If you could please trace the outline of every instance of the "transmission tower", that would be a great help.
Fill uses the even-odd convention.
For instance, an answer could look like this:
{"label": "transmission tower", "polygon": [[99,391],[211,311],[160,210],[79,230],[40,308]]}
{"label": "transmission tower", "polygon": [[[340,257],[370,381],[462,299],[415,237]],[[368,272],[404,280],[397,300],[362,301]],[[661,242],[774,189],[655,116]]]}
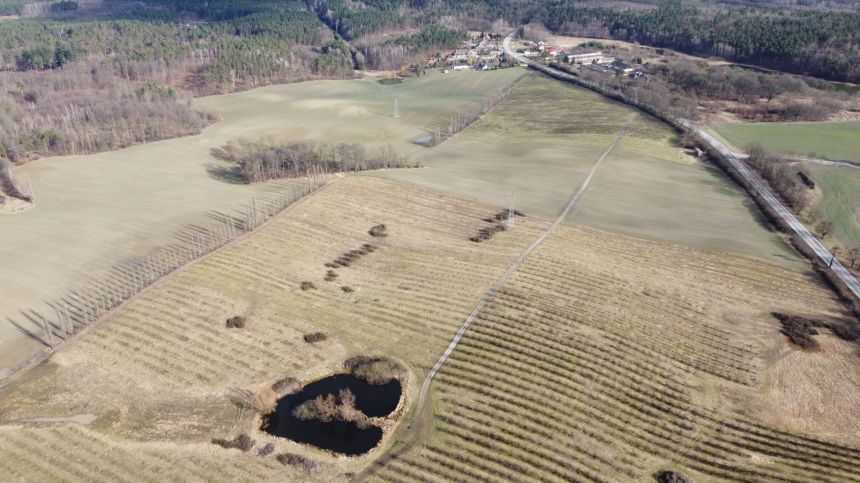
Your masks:
{"label": "transmission tower", "polygon": [[393,117],[395,118],[399,118],[400,116],[399,109],[399,105],[398,100],[396,97],[394,101],[394,106]]}

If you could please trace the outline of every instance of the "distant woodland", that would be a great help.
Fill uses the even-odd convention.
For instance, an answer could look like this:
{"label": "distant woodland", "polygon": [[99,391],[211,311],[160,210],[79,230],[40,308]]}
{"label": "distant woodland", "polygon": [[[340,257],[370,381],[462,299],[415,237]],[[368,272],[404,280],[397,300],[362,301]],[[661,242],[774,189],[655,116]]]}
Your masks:
{"label": "distant woodland", "polygon": [[214,120],[210,114],[193,111],[188,101],[194,95],[232,92],[267,84],[325,78],[352,78],[361,69],[393,70],[421,62],[423,57],[455,48],[470,30],[504,32],[522,23],[544,24],[551,32],[621,39],[697,54],[714,55],[741,62],[838,81],[860,81],[860,3],[856,0],[735,0],[711,3],[648,0],[610,3],[585,0],[94,0],[33,2],[0,0],[0,15],[21,16],[0,23],[0,155],[19,163],[41,155],[86,153],[195,132]]}

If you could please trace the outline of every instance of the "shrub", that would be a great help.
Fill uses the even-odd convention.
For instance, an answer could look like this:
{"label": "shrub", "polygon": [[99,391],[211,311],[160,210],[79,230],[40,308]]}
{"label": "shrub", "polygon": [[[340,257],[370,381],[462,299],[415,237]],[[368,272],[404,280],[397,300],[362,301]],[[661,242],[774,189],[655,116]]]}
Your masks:
{"label": "shrub", "polygon": [[258,456],[262,457],[266,457],[274,453],[275,447],[273,443],[268,443],[260,449],[257,454]]}
{"label": "shrub", "polygon": [[343,286],[342,285],[341,290],[346,293],[350,293],[355,292],[353,291],[355,290],[348,286]]}
{"label": "shrub", "polygon": [[333,270],[328,270],[325,277],[325,281],[334,281],[338,276],[338,274]]}
{"label": "shrub", "polygon": [[402,376],[404,369],[400,364],[390,359],[382,357],[372,357],[361,355],[348,358],[344,363],[344,367],[349,373],[374,385],[380,385],[385,384],[393,379],[397,379]]}
{"label": "shrub", "polygon": [[274,411],[277,404],[278,395],[272,387],[267,387],[256,393],[246,389],[240,389],[236,388],[232,389],[229,396],[232,402],[240,407],[254,410],[261,414],[268,414]]}
{"label": "shrub", "polygon": [[228,449],[238,449],[244,452],[248,452],[255,445],[255,441],[247,434],[241,434],[232,440],[218,439],[214,439],[211,441],[215,444]]}
{"label": "shrub", "polygon": [[368,232],[371,236],[376,237],[387,237],[386,228],[386,224],[380,224],[372,227]]}
{"label": "shrub", "polygon": [[326,340],[328,336],[322,332],[315,332],[313,333],[305,334],[303,337],[305,342],[309,343],[313,343]]}
{"label": "shrub", "polygon": [[812,336],[818,334],[815,321],[798,316],[776,313],[772,314],[781,322],[782,326],[781,332],[789,338],[791,342],[805,349],[811,349],[819,347],[817,343]]}
{"label": "shrub", "polygon": [[496,233],[507,230],[504,224],[497,223],[491,226],[483,228],[478,231],[478,235],[473,237],[469,238],[469,240],[474,242],[479,243],[483,241],[491,239],[494,235]]}
{"label": "shrub", "polygon": [[670,470],[662,470],[657,473],[654,476],[657,482],[662,483],[692,483],[692,480],[683,474],[682,473]]}
{"label": "shrub", "polygon": [[282,453],[275,458],[282,464],[286,466],[293,466],[308,472],[319,472],[322,468],[322,464],[317,461],[297,454],[289,453]]}
{"label": "shrub", "polygon": [[369,424],[366,415],[356,408],[356,399],[354,394],[348,389],[341,389],[336,397],[334,394],[320,395],[314,399],[308,400],[295,407],[293,411],[293,416],[300,420],[316,420],[325,422],[329,422],[333,420],[359,423],[366,428]]}
{"label": "shrub", "polygon": [[325,267],[334,269],[339,267],[339,265],[333,262],[327,262],[323,265],[325,265]]}
{"label": "shrub", "polygon": [[244,328],[247,323],[247,319],[242,316],[234,316],[226,320],[226,328]]}
{"label": "shrub", "polygon": [[299,391],[301,388],[301,384],[299,380],[293,377],[286,377],[275,382],[271,387],[274,392],[281,396],[292,394]]}
{"label": "shrub", "polygon": [[854,341],[860,339],[860,325],[847,321],[840,322],[835,322],[828,324],[828,327],[835,336],[847,341]]}
{"label": "shrub", "polygon": [[302,291],[306,291],[312,289],[316,289],[316,287],[312,282],[308,281],[302,281],[300,287]]}
{"label": "shrub", "polygon": [[376,246],[368,243],[366,243],[362,245],[362,247],[366,252],[370,253],[374,252],[377,248]]}

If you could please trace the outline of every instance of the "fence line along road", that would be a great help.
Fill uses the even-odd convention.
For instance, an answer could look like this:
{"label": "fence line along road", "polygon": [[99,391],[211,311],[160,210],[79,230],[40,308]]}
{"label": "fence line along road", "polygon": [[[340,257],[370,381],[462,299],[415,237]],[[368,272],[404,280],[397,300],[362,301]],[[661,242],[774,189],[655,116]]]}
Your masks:
{"label": "fence line along road", "polygon": [[[750,186],[755,195],[765,202],[780,219],[787,226],[812,250],[821,262],[828,266],[856,298],[860,300],[860,283],[805,226],[770,190],[749,168],[740,158],[721,142],[691,121],[685,119],[673,118],[675,124],[695,134],[713,149],[721,154],[731,166]],[[606,93],[593,85],[569,74],[545,65],[539,64],[514,51],[511,46],[511,41],[516,31],[507,35],[503,42],[503,48],[507,55],[526,65],[559,79],[596,90],[602,94]],[[644,105],[619,93],[611,94],[634,106],[647,109]]]}

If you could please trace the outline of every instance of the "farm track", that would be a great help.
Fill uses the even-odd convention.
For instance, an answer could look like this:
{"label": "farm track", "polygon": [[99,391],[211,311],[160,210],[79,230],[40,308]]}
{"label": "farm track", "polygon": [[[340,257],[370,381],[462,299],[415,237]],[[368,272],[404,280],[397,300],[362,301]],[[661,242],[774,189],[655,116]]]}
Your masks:
{"label": "farm track", "polygon": [[634,113],[628,121],[616,135],[612,142],[595,162],[585,179],[553,222],[535,241],[524,250],[496,283],[488,291],[466,319],[445,350],[428,373],[421,387],[414,413],[414,421],[406,428],[406,434],[400,434],[400,441],[405,442],[400,446],[394,448],[355,478],[359,482],[372,476],[375,469],[390,459],[396,459],[398,454],[408,451],[419,440],[428,422],[427,404],[431,385],[434,378],[444,365],[471,326],[479,316],[486,305],[493,300],[508,280],[523,264],[535,249],[539,247],[564,221],[577,202],[586,191],[600,166],[606,158],[624,137],[635,121],[638,114]]}

